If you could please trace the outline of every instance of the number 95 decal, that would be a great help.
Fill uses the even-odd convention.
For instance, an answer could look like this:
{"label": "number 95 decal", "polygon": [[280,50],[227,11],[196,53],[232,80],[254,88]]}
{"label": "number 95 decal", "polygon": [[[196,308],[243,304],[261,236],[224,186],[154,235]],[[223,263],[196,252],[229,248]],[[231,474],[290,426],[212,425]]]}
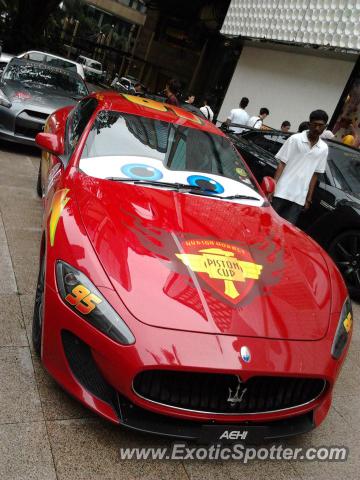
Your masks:
{"label": "number 95 decal", "polygon": [[77,310],[84,315],[87,315],[95,309],[97,304],[99,304],[103,301],[98,296],[90,292],[91,291],[81,284],[74,287],[71,292],[65,297],[65,301],[71,305]]}

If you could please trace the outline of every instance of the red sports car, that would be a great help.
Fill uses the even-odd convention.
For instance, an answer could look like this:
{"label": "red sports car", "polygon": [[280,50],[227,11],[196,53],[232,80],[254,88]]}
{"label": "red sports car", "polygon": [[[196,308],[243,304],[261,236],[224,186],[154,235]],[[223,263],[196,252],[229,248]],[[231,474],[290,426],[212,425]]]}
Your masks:
{"label": "red sports car", "polygon": [[49,117],[44,133],[37,134],[37,144],[43,149],[39,185],[44,200],[44,218],[33,325],[33,344],[48,371],[61,386],[84,404],[112,422],[138,430],[205,442],[240,439],[251,443],[305,432],[320,424],[330,409],[333,387],[348,349],[352,327],[351,306],[343,279],[329,256],[309,237],[275,214],[263,192],[271,189],[265,180],[262,190],[229,140],[212,124],[190,112],[168,105],[128,95],[97,93],[85,98],[75,107],[62,108]]}

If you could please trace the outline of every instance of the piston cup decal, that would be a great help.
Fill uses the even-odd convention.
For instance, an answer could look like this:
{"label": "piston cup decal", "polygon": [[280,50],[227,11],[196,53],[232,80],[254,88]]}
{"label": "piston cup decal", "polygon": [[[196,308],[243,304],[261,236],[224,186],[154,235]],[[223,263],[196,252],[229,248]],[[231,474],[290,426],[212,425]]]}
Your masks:
{"label": "piston cup decal", "polygon": [[263,266],[255,263],[249,251],[235,245],[225,243],[219,241],[194,239],[185,241],[182,245],[183,253],[176,253],[176,257],[188,268],[197,274],[202,280],[219,294],[234,304],[239,303],[243,298],[247,296],[254,284],[260,277]]}

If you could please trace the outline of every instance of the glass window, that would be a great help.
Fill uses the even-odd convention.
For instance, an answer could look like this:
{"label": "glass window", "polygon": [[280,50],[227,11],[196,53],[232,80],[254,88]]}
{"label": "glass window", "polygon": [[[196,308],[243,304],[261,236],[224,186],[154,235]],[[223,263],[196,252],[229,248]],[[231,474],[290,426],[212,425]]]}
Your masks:
{"label": "glass window", "polygon": [[96,61],[89,61],[89,67],[99,70],[102,70],[102,67],[101,63],[100,63]]}
{"label": "glass window", "polygon": [[271,134],[266,134],[251,132],[244,137],[249,140],[258,146],[269,152],[274,155],[276,155],[288,137],[285,135],[281,135],[281,133]]}
{"label": "glass window", "polygon": [[235,180],[244,182],[256,189],[246,166],[228,138],[205,131],[187,127],[150,118],[111,111],[100,111],[89,134],[81,158],[88,158],[112,156],[117,157],[146,157],[152,160],[162,162],[165,168],[175,171],[190,171],[220,175]]}
{"label": "glass window", "polygon": [[46,63],[50,65],[55,67],[62,68],[72,71],[77,72],[77,70],[76,65],[70,62],[68,62],[65,60],[60,59],[49,56],[47,56],[46,59]]}
{"label": "glass window", "polygon": [[27,63],[24,64],[10,63],[4,73],[4,80],[12,80],[19,81],[29,87],[36,85],[51,90],[64,92],[68,96],[78,99],[88,94],[87,86],[79,76],[74,76],[53,68],[50,66],[45,68],[44,65]]}
{"label": "glass window", "polygon": [[66,144],[66,157],[69,159],[76,146],[84,130],[97,106],[97,100],[94,98],[87,98],[82,101],[73,109],[69,115],[67,123],[67,132],[65,144]]}
{"label": "glass window", "polygon": [[36,52],[29,52],[31,53],[27,54],[25,58],[29,59],[30,60],[37,61],[41,62],[45,60],[45,55],[44,53]]}
{"label": "glass window", "polygon": [[355,150],[338,145],[329,144],[329,153],[328,162],[336,187],[342,190],[354,193],[360,193],[360,153]]}

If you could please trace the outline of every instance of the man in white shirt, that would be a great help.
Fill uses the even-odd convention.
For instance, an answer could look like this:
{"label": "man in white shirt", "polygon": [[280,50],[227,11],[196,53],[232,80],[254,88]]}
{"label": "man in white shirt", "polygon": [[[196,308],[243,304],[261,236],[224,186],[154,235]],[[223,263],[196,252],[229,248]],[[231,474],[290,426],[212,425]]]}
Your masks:
{"label": "man in white shirt", "polygon": [[[242,125],[246,125],[249,119],[249,115],[245,110],[249,103],[249,99],[247,97],[243,97],[240,102],[239,107],[240,108],[232,109],[226,122],[228,125],[233,124]],[[234,126],[230,126],[230,131],[236,133],[240,133],[245,129],[238,127]]]}
{"label": "man in white shirt", "polygon": [[328,115],[322,110],[315,110],[310,115],[309,130],[292,135],[284,144],[275,157],[280,161],[274,177],[276,184],[272,205],[279,215],[295,225],[302,210],[306,210],[310,208],[318,174],[325,172],[328,153],[328,146],[320,137],[326,126],[328,119]]}
{"label": "man in white shirt", "polygon": [[203,102],[203,106],[201,107],[200,108],[201,113],[202,112],[205,117],[205,118],[211,122],[213,121],[214,113],[210,106],[209,107],[208,102],[206,98]]}
{"label": "man in white shirt", "polygon": [[264,119],[270,114],[269,109],[265,107],[261,107],[260,111],[258,116],[254,116],[248,119],[247,126],[252,127],[250,128],[260,129],[262,128]]}

